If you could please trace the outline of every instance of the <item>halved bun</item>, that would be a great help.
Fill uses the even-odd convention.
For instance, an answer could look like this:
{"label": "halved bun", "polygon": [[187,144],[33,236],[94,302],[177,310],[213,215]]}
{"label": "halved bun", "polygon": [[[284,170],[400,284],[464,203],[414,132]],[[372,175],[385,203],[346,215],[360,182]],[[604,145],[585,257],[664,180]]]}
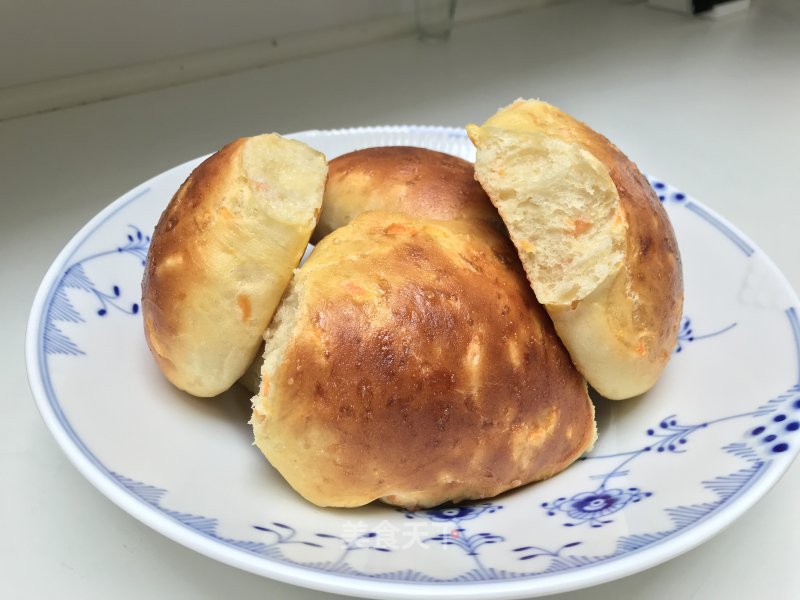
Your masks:
{"label": "halved bun", "polygon": [[264,332],[307,245],[319,214],[327,169],[325,157],[302,143],[271,134],[233,141],[196,168],[175,195],[161,217],[153,235],[144,274],[142,307],[146,340],[162,372],[176,386],[196,396],[213,396],[229,388],[245,371],[257,353]]}
{"label": "halved bun", "polygon": [[595,437],[593,410],[585,385],[531,289],[509,240],[492,226],[476,220],[440,221],[417,219],[397,213],[368,212],[324,238],[296,274],[267,333],[260,394],[253,398],[253,424],[256,444],[296,491],[318,506],[360,506],[376,499],[408,508],[429,507],[448,501],[484,498],[560,472],[591,446]]}
{"label": "halved bun", "polygon": [[449,220],[473,218],[501,224],[498,214],[481,186],[475,181],[473,165],[463,159],[436,151],[415,147],[391,146],[367,148],[348,153],[331,160],[321,216],[312,240],[314,244],[336,229],[347,224],[364,211],[379,210],[404,213],[414,216],[439,220]]}
{"label": "halved bun", "polygon": [[495,114],[480,127],[471,124],[467,130],[477,149],[476,176],[501,214],[535,292],[548,311],[577,368],[599,393],[614,400],[640,395],[655,384],[675,348],[683,301],[683,288],[680,255],[669,219],[645,177],[615,145],[582,123],[544,102],[519,100]]}

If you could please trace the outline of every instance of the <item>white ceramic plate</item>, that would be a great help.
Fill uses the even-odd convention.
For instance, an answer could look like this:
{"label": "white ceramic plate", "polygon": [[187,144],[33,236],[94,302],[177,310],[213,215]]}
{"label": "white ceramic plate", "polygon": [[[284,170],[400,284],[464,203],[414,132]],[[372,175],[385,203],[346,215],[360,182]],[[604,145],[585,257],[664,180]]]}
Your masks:
{"label": "white ceramic plate", "polygon": [[[139,312],[140,283],[150,235],[158,216],[200,158],[161,174],[121,197],[86,225],[63,250],[45,276],[32,309],[26,342],[30,383],[43,418],[68,457],[87,478],[121,508],[173,540],[233,566],[287,582],[333,592],[381,598],[514,598],[559,592],[600,583],[650,567],[700,544],[736,519],[775,483],[800,449],[800,329],[797,297],[768,257],[741,233],[696,201],[661,182],[652,180],[674,224],[683,256],[686,290],[685,315],[677,350],[659,385],[643,397],[622,403],[598,402],[599,442],[591,455],[556,477],[485,502],[444,509],[406,513],[378,504],[359,509],[319,509],[299,498],[251,445],[248,394],[237,389],[216,400],[199,400],[176,391],[159,374],[145,344]],[[462,130],[431,127],[380,127],[337,131],[311,131],[293,135],[333,157],[360,147],[401,144],[428,147],[472,159],[474,151]]]}

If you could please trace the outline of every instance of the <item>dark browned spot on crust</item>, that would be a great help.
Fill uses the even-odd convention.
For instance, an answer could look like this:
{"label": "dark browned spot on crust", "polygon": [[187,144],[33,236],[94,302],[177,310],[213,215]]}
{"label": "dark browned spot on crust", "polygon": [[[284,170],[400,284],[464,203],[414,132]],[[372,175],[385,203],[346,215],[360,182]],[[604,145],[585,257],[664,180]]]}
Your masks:
{"label": "dark browned spot on crust", "polygon": [[650,249],[652,243],[652,239],[647,236],[641,236],[640,239],[640,254],[644,257],[646,257]]}

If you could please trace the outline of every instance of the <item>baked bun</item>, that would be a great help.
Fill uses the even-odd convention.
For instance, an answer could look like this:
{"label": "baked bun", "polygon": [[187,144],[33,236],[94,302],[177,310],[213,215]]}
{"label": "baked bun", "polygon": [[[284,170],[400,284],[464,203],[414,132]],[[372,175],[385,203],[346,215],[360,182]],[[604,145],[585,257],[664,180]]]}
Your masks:
{"label": "baked bun", "polygon": [[683,301],[681,262],[674,233],[666,213],[645,177],[615,145],[582,123],[544,102],[519,100],[497,112],[482,126],[469,125],[468,134],[477,147],[476,176],[501,214],[539,301],[543,303],[579,371],[599,393],[614,400],[640,395],[655,384],[675,348]]}
{"label": "baked bun", "polygon": [[354,507],[377,499],[406,508],[430,507],[448,501],[485,498],[562,471],[592,445],[595,437],[593,410],[585,385],[531,290],[510,242],[492,226],[479,221],[439,221],[418,219],[397,213],[369,212],[324,238],[295,276],[267,333],[261,392],[252,400],[255,443],[296,491],[319,506]]}
{"label": "baked bun", "polygon": [[444,153],[417,147],[390,146],[366,148],[340,156],[330,161],[322,213],[312,240],[314,244],[336,229],[347,224],[362,212],[377,210],[405,213],[414,216],[439,220],[451,220],[473,218],[502,224],[496,210],[479,184],[475,181],[473,165],[465,160]]}
{"label": "baked bun", "polygon": [[146,338],[161,371],[176,386],[196,396],[213,396],[229,388],[245,371],[257,353],[264,332],[304,251],[319,215],[327,168],[324,156],[300,142],[270,134],[233,141],[197,167],[179,189],[158,221],[149,250],[143,282],[142,308]]}

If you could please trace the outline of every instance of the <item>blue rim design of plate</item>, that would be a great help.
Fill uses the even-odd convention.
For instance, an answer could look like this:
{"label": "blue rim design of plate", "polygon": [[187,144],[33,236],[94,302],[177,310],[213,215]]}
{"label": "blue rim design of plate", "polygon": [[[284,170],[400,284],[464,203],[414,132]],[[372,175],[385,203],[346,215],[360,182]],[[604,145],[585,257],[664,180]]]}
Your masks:
{"label": "blue rim design of plate", "polygon": [[[26,347],[30,384],[44,420],[72,463],[105,495],[135,517],[174,540],[225,563],[280,580],[327,591],[374,597],[520,597],[565,591],[603,582],[653,566],[702,543],[741,515],[770,489],[791,463],[800,446],[800,327],[797,297],[772,262],[743,234],[697,201],[655,178],[650,181],[677,227],[685,264],[712,260],[721,274],[706,282],[704,272],[687,275],[687,307],[674,362],[651,402],[678,397],[684,376],[700,398],[712,399],[717,392],[735,400],[719,409],[701,411],[679,403],[639,410],[647,398],[599,407],[601,442],[588,457],[557,478],[496,499],[455,508],[405,513],[378,508],[363,513],[364,520],[318,511],[310,515],[323,525],[310,529],[280,515],[254,516],[237,536],[224,532],[231,519],[207,516],[174,497],[184,481],[169,486],[115,466],[133,460],[128,456],[112,457],[108,439],[91,427],[79,401],[81,394],[95,398],[95,408],[108,406],[94,385],[76,386],[72,369],[75,363],[97,361],[113,370],[119,367],[87,349],[114,324],[127,347],[145,344],[140,329],[130,325],[139,318],[136,286],[154,221],[178,185],[200,158],[161,174],[115,201],[91,221],[67,245],[45,276],[31,311]],[[461,129],[413,126],[393,126],[292,134],[333,156],[366,145],[419,145],[470,158],[473,151]],[[724,386],[710,361],[756,360],[745,351],[767,341],[780,360],[769,387],[752,377],[737,382],[744,390]],[[701,472],[685,490],[679,478],[668,486],[647,475],[641,465],[665,464],[702,451],[721,463],[717,472]],[[549,534],[522,540],[512,528],[522,514]],[[420,548],[399,548],[396,537],[414,529]],[[127,222],[128,213],[146,201],[152,203],[141,222]],[[72,416],[89,436],[100,441],[101,454],[72,425]],[[604,428],[620,438],[608,447],[603,440]],[[307,509],[285,502],[289,515]],[[431,549],[439,548],[435,568],[430,566]],[[709,293],[710,300],[691,293],[695,288]],[[110,280],[124,271],[125,284]],[[692,364],[682,360],[694,353]]]}

